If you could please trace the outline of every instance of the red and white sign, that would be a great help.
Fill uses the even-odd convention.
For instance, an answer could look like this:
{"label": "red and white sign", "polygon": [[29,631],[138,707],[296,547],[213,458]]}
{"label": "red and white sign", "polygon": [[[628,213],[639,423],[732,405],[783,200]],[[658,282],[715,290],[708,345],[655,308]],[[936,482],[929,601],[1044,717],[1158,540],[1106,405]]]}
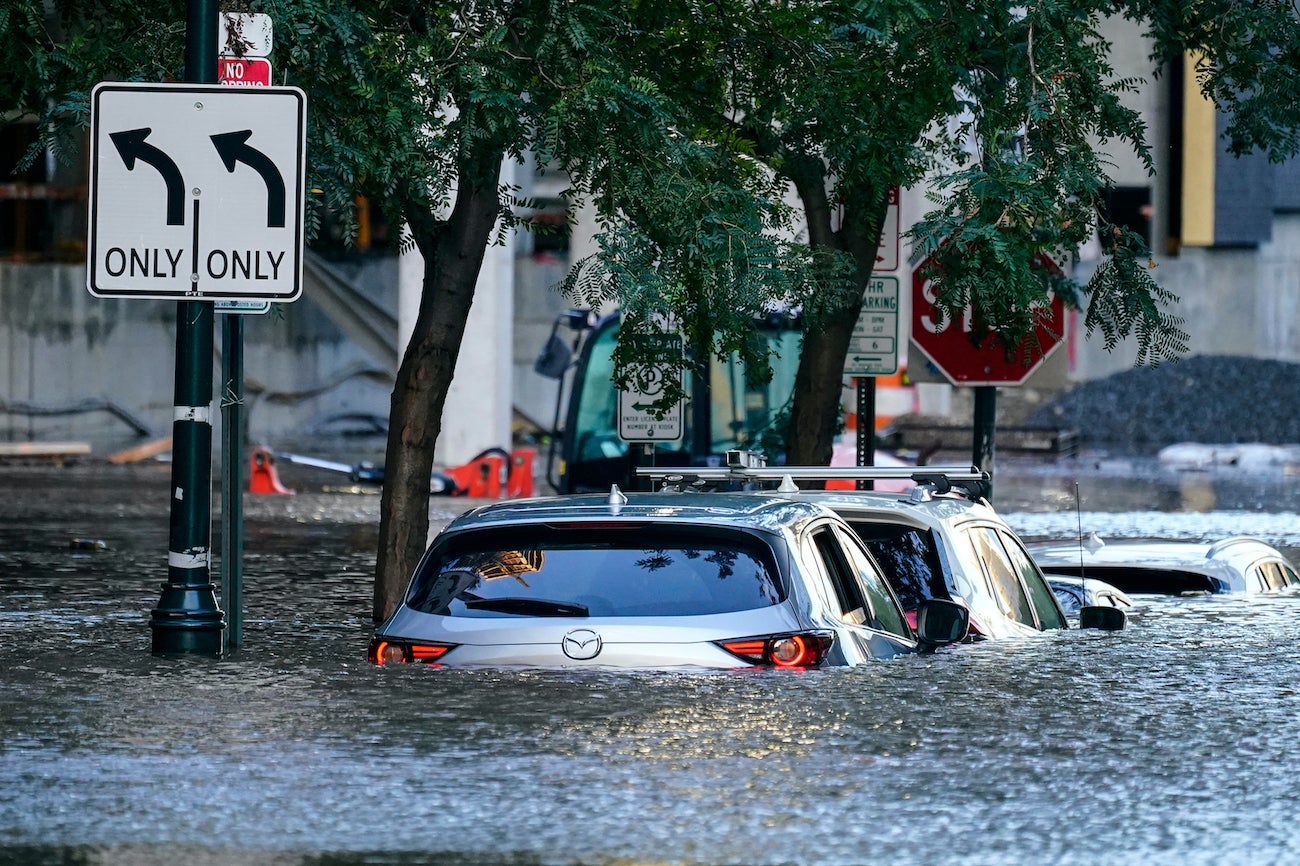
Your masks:
{"label": "red and white sign", "polygon": [[251,86],[266,87],[271,85],[272,68],[269,60],[262,58],[246,57],[242,58],[232,57],[219,57],[218,62],[218,83],[229,86]]}
{"label": "red and white sign", "polygon": [[[989,334],[977,345],[971,341],[972,311],[968,308],[959,319],[938,316],[935,306],[935,286],[926,276],[932,260],[928,259],[913,270],[911,330],[912,343],[956,386],[1009,386],[1022,384],[1063,343],[1066,323],[1064,304],[1060,298],[1053,296],[1046,314],[1035,329],[1037,345],[1028,337],[1010,353]],[[1059,266],[1044,254],[1039,262],[1059,273]],[[1026,347],[1032,347],[1026,362]]]}
{"label": "red and white sign", "polygon": [[[888,192],[887,207],[884,218],[873,273],[878,273],[898,270],[900,263],[900,188],[896,185],[890,185]],[[830,227],[833,232],[842,230],[844,219],[844,205],[842,201],[837,203],[831,215]]]}
{"label": "red and white sign", "polygon": [[891,185],[888,194],[888,202],[873,272],[892,271],[899,269],[900,259],[900,188],[896,185]]}

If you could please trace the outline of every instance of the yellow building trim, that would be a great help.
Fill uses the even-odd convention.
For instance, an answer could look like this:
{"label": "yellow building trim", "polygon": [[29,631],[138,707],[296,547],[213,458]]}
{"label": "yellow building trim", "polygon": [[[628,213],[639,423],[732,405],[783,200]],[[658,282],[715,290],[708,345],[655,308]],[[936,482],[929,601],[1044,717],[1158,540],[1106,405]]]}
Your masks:
{"label": "yellow building trim", "polygon": [[1213,103],[1201,93],[1197,77],[1197,67],[1202,59],[1200,55],[1184,54],[1182,210],[1182,245],[1213,246],[1214,238],[1216,143],[1216,109]]}

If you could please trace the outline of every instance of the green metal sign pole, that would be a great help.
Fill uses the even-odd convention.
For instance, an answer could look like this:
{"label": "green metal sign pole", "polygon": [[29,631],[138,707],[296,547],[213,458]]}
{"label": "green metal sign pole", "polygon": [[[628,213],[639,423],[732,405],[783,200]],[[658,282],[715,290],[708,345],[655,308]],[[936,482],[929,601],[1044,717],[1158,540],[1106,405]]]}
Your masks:
{"label": "green metal sign pole", "polygon": [[222,314],[222,444],[221,573],[221,596],[228,620],[227,645],[231,650],[242,645],[242,603],[243,505],[244,384],[243,317],[236,313]]}
{"label": "green metal sign pole", "polygon": [[[987,473],[992,480],[994,468],[994,439],[996,420],[996,386],[977,386],[974,390],[974,407],[972,464]],[[992,483],[990,479],[988,499],[992,502]]]}
{"label": "green metal sign pole", "polygon": [[[213,385],[212,369],[214,314],[212,302],[180,301],[177,305],[177,323],[168,575],[158,606],[150,612],[154,654],[222,654],[225,618],[219,608],[210,574],[212,421],[211,416]],[[215,84],[217,77],[218,0],[187,0],[185,78],[188,83]]]}

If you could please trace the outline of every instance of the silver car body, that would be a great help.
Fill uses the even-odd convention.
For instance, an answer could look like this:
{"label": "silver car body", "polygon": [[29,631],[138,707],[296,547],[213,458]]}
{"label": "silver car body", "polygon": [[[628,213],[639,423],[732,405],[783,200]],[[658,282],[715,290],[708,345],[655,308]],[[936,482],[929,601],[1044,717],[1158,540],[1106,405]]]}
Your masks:
{"label": "silver car body", "polygon": [[949,595],[970,609],[972,629],[990,639],[1033,635],[1047,628],[1065,628],[1065,615],[1039,568],[1034,564],[1017,535],[989,504],[955,495],[931,495],[923,485],[910,493],[805,491],[800,497],[832,509],[860,532],[873,525],[908,527],[930,533],[935,540]]}
{"label": "silver car body", "polygon": [[[787,632],[827,631],[835,636],[826,664],[852,665],[921,649],[870,554],[840,518],[821,506],[776,495],[631,493],[606,495],[591,494],[508,501],[475,509],[454,520],[432,541],[400,607],[378,628],[375,638],[455,644],[437,663],[451,665],[662,668],[667,667],[742,667],[746,664],[716,642]],[[598,616],[446,615],[418,610],[411,602],[421,573],[442,555],[440,551],[484,533],[562,533],[584,525],[597,532],[670,531],[701,534],[741,533],[771,548],[786,593],[778,603],[752,609],[702,615]],[[879,583],[869,602],[881,611],[843,611],[818,555],[818,543],[838,545],[862,570],[863,580]],[[892,632],[872,625],[875,621],[891,622],[902,621]]]}
{"label": "silver car body", "polygon": [[1161,594],[1224,593],[1248,594],[1292,590],[1300,585],[1300,573],[1277,549],[1256,538],[1232,537],[1212,544],[1169,540],[1101,539],[1094,534],[1084,541],[1036,542],[1028,545],[1031,554],[1042,568],[1050,572],[1077,576],[1083,574],[1113,585],[1125,593]]}

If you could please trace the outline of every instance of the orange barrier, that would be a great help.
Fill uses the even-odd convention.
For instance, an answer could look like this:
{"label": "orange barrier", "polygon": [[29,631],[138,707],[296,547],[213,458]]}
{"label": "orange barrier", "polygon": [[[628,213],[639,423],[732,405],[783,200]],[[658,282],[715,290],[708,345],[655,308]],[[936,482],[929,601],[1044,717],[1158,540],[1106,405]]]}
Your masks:
{"label": "orange barrier", "polygon": [[492,448],[484,451],[466,464],[441,470],[439,474],[450,481],[449,495],[477,498],[520,498],[533,496],[533,465],[536,452],[532,449],[519,449],[509,452],[499,448]]}
{"label": "orange barrier", "polygon": [[535,449],[516,449],[510,453],[510,465],[507,477],[506,490],[506,498],[524,498],[533,496],[533,466],[535,455]]}
{"label": "orange barrier", "polygon": [[482,455],[461,466],[444,469],[443,473],[452,479],[457,488],[453,494],[475,498],[500,498],[506,469],[506,458],[500,455],[494,453]]}
{"label": "orange barrier", "polygon": [[250,467],[249,492],[253,494],[274,494],[289,495],[295,492],[285,487],[279,479],[272,455],[265,448],[254,448],[250,454]]}

